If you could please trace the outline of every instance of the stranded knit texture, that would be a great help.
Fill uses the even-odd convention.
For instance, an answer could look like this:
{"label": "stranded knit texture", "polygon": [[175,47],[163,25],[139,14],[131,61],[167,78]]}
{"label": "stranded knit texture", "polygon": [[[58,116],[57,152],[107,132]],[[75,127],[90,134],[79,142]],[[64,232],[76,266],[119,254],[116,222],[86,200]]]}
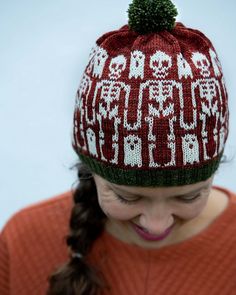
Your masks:
{"label": "stranded knit texture", "polygon": [[173,186],[194,183],[208,179],[218,168],[228,134],[228,97],[222,69],[218,56],[210,40],[200,31],[188,28],[177,22],[172,32],[164,31],[142,35],[133,31],[126,25],[117,30],[103,34],[96,42],[91,52],[88,63],[83,73],[77,93],[75,106],[73,130],[73,146],[80,159],[94,172],[112,183],[136,186]]}

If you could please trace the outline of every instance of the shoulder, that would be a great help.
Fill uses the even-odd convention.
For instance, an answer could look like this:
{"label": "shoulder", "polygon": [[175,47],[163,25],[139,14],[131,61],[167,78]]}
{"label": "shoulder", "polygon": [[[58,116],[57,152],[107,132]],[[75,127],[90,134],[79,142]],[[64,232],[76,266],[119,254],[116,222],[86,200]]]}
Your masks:
{"label": "shoulder", "polygon": [[215,185],[212,187],[217,190],[227,196],[229,200],[229,204],[232,205],[230,204],[235,205],[236,203],[236,192],[231,191],[231,190],[224,187],[219,186]]}
{"label": "shoulder", "polygon": [[231,196],[231,200],[234,205],[236,205],[236,193],[232,192],[229,192]]}
{"label": "shoulder", "polygon": [[[0,294],[8,294],[8,287],[14,289],[17,294],[24,290],[24,294],[45,294],[47,287],[47,278],[49,274],[61,264],[67,260],[68,252],[65,240],[66,235],[68,234],[70,213],[73,205],[72,192],[64,193],[25,208],[16,213],[7,223],[0,234]],[[4,281],[4,284],[2,292],[1,285]]]}
{"label": "shoulder", "polygon": [[2,234],[6,240],[12,240],[12,241],[25,238],[30,239],[31,237],[34,238],[35,236],[39,237],[43,234],[44,237],[52,232],[56,233],[59,229],[63,232],[66,232],[68,227],[68,222],[72,205],[72,192],[66,192],[34,204],[22,209],[18,212],[13,215],[2,230]]}

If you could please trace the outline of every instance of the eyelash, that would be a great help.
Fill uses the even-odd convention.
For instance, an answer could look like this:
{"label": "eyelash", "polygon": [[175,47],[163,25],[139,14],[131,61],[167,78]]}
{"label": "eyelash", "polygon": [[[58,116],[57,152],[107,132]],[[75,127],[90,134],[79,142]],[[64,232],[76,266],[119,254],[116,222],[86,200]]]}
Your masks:
{"label": "eyelash", "polygon": [[[191,203],[200,198],[201,194],[197,194],[197,195],[191,198],[185,199],[182,197],[177,197],[177,200],[181,202],[187,203]],[[116,197],[120,202],[131,205],[135,203],[141,199],[139,198],[135,200],[128,200],[119,195],[115,194]]]}
{"label": "eyelash", "polygon": [[116,197],[120,202],[131,205],[132,204],[133,204],[139,200],[140,199],[131,200],[127,200],[121,196],[116,194],[115,195]]}
{"label": "eyelash", "polygon": [[177,199],[180,200],[182,202],[187,203],[191,203],[200,198],[201,196],[201,194],[198,194],[190,198],[185,198],[187,199],[180,197]]}

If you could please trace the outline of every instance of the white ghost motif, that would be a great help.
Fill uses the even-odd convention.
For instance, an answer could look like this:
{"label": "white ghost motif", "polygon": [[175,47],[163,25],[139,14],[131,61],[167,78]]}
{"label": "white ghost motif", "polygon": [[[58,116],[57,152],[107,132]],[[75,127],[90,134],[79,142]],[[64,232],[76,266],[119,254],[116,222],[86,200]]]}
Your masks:
{"label": "white ghost motif", "polygon": [[98,46],[95,54],[91,62],[92,62],[93,66],[93,77],[96,77],[101,78],[104,69],[105,63],[108,57],[107,51],[101,47]]}
{"label": "white ghost motif", "polygon": [[192,164],[195,162],[199,163],[199,145],[198,140],[196,135],[190,134],[186,134],[186,135],[182,137],[182,145],[183,157],[183,161],[184,165],[188,164]]}
{"label": "white ghost motif", "polygon": [[182,79],[183,76],[186,80],[189,77],[193,78],[192,70],[191,69],[190,64],[186,61],[188,60],[184,59],[183,55],[180,53],[179,55],[178,53],[177,59],[178,69],[178,73],[179,79]]}
{"label": "white ghost motif", "polygon": [[92,155],[98,157],[96,145],[96,136],[94,131],[90,128],[88,128],[86,132],[86,134],[88,145],[88,149],[91,154]]}
{"label": "white ghost motif", "polygon": [[124,164],[128,166],[129,165],[133,167],[136,166],[141,167],[142,165],[142,142],[140,137],[135,135],[129,135],[124,138]]}
{"label": "white ghost motif", "polygon": [[129,79],[133,78],[131,77],[137,78],[139,77],[143,79],[144,78],[144,74],[145,58],[145,54],[138,50],[134,50],[136,51],[131,52],[131,56],[130,67]]}

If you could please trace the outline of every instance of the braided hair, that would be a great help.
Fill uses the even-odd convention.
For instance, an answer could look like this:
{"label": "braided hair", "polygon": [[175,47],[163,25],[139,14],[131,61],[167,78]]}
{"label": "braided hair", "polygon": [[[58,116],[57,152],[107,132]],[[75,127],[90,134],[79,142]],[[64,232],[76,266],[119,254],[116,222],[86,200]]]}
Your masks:
{"label": "braided hair", "polygon": [[89,294],[93,295],[97,294],[104,284],[102,279],[97,270],[86,262],[86,258],[91,248],[93,243],[101,234],[103,230],[106,217],[100,208],[98,203],[96,186],[92,174],[84,164],[79,164],[75,166],[78,168],[78,175],[79,183],[73,194],[74,206],[71,213],[70,222],[70,232],[66,239],[67,244],[71,251],[71,259],[50,276],[49,281],[49,288],[46,295],[85,295]]}

